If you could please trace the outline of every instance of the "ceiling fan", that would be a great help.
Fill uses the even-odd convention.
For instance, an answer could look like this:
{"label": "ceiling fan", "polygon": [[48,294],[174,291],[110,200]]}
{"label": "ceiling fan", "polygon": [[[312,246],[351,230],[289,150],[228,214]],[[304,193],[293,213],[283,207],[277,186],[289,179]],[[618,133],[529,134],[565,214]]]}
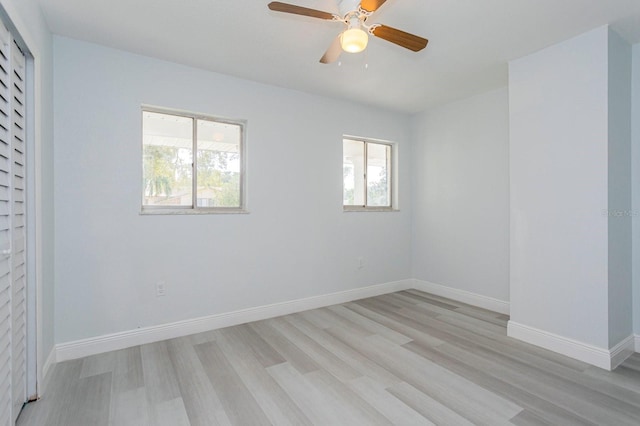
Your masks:
{"label": "ceiling fan", "polygon": [[362,52],[368,45],[368,35],[372,35],[413,51],[418,52],[426,47],[428,40],[423,38],[388,26],[376,23],[368,25],[366,20],[387,1],[385,0],[339,0],[339,5],[341,16],[327,12],[286,3],[275,1],[268,4],[269,9],[274,11],[306,16],[326,20],[343,22],[347,27],[332,43],[320,60],[324,64],[335,62],[343,51],[354,53]]}

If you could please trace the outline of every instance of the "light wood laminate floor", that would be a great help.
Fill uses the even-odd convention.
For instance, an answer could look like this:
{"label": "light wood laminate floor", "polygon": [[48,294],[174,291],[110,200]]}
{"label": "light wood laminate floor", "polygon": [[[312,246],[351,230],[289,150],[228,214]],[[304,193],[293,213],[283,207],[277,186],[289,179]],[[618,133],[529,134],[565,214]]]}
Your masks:
{"label": "light wood laminate floor", "polygon": [[640,425],[640,355],[636,354],[611,373],[506,337],[506,316],[412,290],[339,305],[60,363],[51,371],[42,400],[27,405],[18,422],[19,426],[168,425],[372,425],[385,424],[408,425]]}

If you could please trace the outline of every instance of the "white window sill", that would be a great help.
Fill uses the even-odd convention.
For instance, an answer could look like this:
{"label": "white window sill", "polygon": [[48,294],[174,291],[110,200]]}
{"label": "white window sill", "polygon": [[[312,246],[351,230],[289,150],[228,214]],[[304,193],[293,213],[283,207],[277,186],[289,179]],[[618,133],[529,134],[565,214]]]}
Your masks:
{"label": "white window sill", "polygon": [[343,212],[347,213],[350,212],[398,212],[401,210],[388,207],[371,207],[351,206],[343,206]]}
{"label": "white window sill", "polygon": [[249,211],[241,209],[227,209],[223,210],[211,209],[142,209],[139,214],[142,215],[214,215],[241,214],[249,214]]}

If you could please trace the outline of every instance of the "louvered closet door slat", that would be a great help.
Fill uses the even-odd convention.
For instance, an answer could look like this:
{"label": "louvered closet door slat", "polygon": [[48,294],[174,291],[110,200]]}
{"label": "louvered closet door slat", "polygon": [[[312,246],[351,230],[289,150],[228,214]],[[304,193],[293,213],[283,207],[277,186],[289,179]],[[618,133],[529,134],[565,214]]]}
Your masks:
{"label": "louvered closet door slat", "polygon": [[[22,192],[24,189],[24,178],[21,176],[22,172],[19,167],[14,167],[13,185],[14,191],[20,191],[18,195],[18,198],[14,198],[14,201],[18,201],[21,202],[23,198],[23,194]],[[17,164],[14,160],[14,165]]]}
{"label": "louvered closet door slat", "polygon": [[17,165],[20,166],[20,169],[15,171],[19,176],[23,176],[24,158],[24,153],[22,152],[18,142],[14,140],[14,151],[13,153],[9,152],[11,153],[13,162]]}
{"label": "louvered closet door slat", "polygon": [[12,301],[12,375],[13,405],[12,414],[14,422],[26,398],[26,296],[25,257],[24,253],[26,238],[24,226],[25,222],[23,213],[17,213],[24,210],[16,206],[23,204],[25,199],[24,190],[24,183],[25,121],[26,110],[25,105],[25,57],[16,44],[11,42],[11,88],[13,100],[12,111],[12,133],[11,168],[13,189],[12,194],[11,216],[12,236],[12,269],[11,273],[13,290]]}
{"label": "louvered closet door slat", "polygon": [[[10,185],[9,174],[4,171],[1,171],[0,174],[0,186],[7,188]],[[2,159],[0,159],[0,163],[2,163]]]}
{"label": "louvered closet door slat", "polygon": [[[0,371],[2,371],[2,374],[5,378],[2,384],[8,384],[10,383],[8,371],[9,371],[9,362],[10,358],[8,355],[2,358],[3,363],[1,364],[0,365]],[[9,340],[7,336],[5,343],[4,339],[0,338],[1,344],[7,347],[9,346]]]}
{"label": "louvered closet door slat", "polygon": [[[0,156],[3,160],[8,161],[10,154],[9,147],[10,149],[9,144],[4,141],[9,140],[8,131],[4,130],[4,128],[0,127]],[[0,125],[1,127],[1,122]]]}
{"label": "louvered closet door slat", "polygon": [[[0,358],[7,363],[7,369],[9,366],[10,355],[10,351],[6,349],[10,348],[11,338],[11,334],[9,329],[4,334],[0,335],[0,350],[2,351],[0,354]],[[1,308],[4,311],[0,314],[3,321],[8,321],[9,317],[9,303]],[[5,366],[4,362],[0,366]]]}
{"label": "louvered closet door slat", "polygon": [[[10,211],[9,210],[10,206],[10,202],[8,201],[9,191],[8,187],[0,184],[0,217],[9,216]],[[0,160],[0,167],[2,167],[2,163]],[[1,236],[0,241],[2,241]]]}
{"label": "louvered closet door slat", "polygon": [[[0,418],[9,420],[11,416],[10,412],[11,408],[10,400],[7,398],[0,407]],[[8,380],[0,384],[0,394],[10,394],[10,381]],[[11,423],[1,423],[4,425]],[[0,372],[1,375],[5,373]]]}
{"label": "louvered closet door slat", "polygon": [[[0,129],[3,133],[1,139],[6,141],[7,137],[6,135],[10,128],[9,108],[8,103],[4,98],[0,96]],[[0,70],[0,74],[2,74],[2,70]],[[4,87],[2,88],[7,90]]]}
{"label": "louvered closet door slat", "polygon": [[[4,25],[0,22],[0,176],[0,202],[3,206],[0,216],[0,253],[11,248],[12,231],[10,230],[11,184],[13,178],[11,174],[12,140],[11,131],[13,123],[11,122],[12,108],[11,75],[10,62],[12,37]],[[12,425],[14,420],[13,411],[13,405],[12,371],[13,367],[12,346],[12,295],[11,258],[4,254],[0,254],[0,295],[2,295],[2,303],[0,307],[0,358],[3,362],[0,367],[0,425]]]}

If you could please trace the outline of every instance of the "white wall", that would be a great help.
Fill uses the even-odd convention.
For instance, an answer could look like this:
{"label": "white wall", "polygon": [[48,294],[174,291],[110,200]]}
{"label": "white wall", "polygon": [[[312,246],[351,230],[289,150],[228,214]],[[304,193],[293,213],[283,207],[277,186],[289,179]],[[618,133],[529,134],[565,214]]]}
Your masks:
{"label": "white wall", "polygon": [[631,181],[631,79],[632,55],[631,46],[616,33],[610,30],[608,36],[609,65],[608,70],[609,89],[608,104],[608,202],[609,206],[608,237],[609,245],[608,268],[609,347],[613,347],[633,333],[632,274],[632,222]]}
{"label": "white wall", "polygon": [[[617,273],[609,268],[625,268],[630,266],[628,262],[610,263],[609,250],[618,243],[616,238],[621,229],[609,229],[608,211],[625,208],[625,170],[612,170],[624,152],[623,145],[629,141],[610,140],[609,136],[624,139],[623,132],[618,133],[612,128],[621,124],[620,120],[609,121],[609,110],[625,113],[616,98],[619,88],[609,84],[609,70],[615,71],[619,59],[609,58],[609,28],[603,27],[510,63],[511,245],[511,320],[516,323],[605,349],[611,347],[609,323],[609,304],[610,292],[624,291],[628,284],[610,281],[623,281],[625,273]],[[621,255],[625,248],[615,246],[611,255]],[[631,296],[613,293],[614,302]],[[612,326],[621,326],[623,320],[613,317]],[[608,184],[621,183],[620,193]],[[626,324],[632,320],[627,315]]]}
{"label": "white wall", "polygon": [[0,3],[23,40],[34,57],[35,122],[31,123],[35,136],[35,152],[29,153],[35,158],[36,217],[30,219],[35,220],[39,240],[36,275],[38,280],[39,294],[38,302],[41,307],[39,322],[40,340],[38,350],[38,373],[41,372],[45,358],[51,351],[54,344],[54,249],[53,160],[53,73],[52,38],[36,0],[0,0]]}
{"label": "white wall", "polygon": [[632,254],[634,293],[633,291],[634,309],[634,333],[640,336],[640,44],[633,45],[632,80],[632,177],[633,241],[633,250]]}
{"label": "white wall", "polygon": [[413,276],[418,279],[506,301],[509,301],[509,225],[508,90],[504,88],[437,108],[415,115],[412,122],[414,144],[413,159]]}
{"label": "white wall", "polygon": [[[54,36],[56,228],[56,341],[63,342],[131,329],[410,278],[410,149],[407,116],[238,79]],[[248,120],[248,204],[250,215],[140,216],[141,146],[141,103]],[[396,141],[399,145],[400,213],[342,213],[342,133]],[[166,280],[166,297],[155,297],[155,282]],[[363,256],[366,266],[358,271],[356,258]]]}
{"label": "white wall", "polygon": [[608,209],[607,174],[607,121],[608,85],[607,28],[601,28],[510,63],[511,249],[511,297],[512,321],[601,347],[608,347],[607,288],[607,262],[608,250],[607,217],[601,213]]}

